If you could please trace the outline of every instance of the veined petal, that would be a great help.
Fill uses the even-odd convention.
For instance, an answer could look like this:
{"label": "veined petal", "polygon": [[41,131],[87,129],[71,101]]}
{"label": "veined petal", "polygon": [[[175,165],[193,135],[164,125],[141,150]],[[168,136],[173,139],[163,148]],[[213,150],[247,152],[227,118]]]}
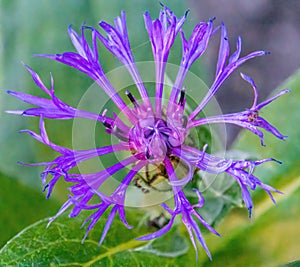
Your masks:
{"label": "veined petal", "polygon": [[287,93],[291,92],[291,90],[287,89],[285,89],[279,92],[279,93],[267,100],[257,105],[256,108],[258,110],[262,109],[263,107],[269,104],[281,96]]}
{"label": "veined petal", "polygon": [[183,178],[179,180],[174,181],[170,181],[170,185],[173,186],[183,186],[185,185],[192,180],[194,173],[194,169],[190,163],[191,162],[187,161],[184,160],[187,165],[189,169],[188,174]]}
{"label": "veined petal", "polygon": [[[194,29],[192,34],[189,40],[187,41],[184,35],[183,31],[181,31],[182,45],[183,48],[182,57],[179,70],[173,87],[171,93],[169,102],[171,105],[176,102],[180,90],[181,90],[186,74],[193,63],[199,57],[204,53],[206,49],[212,33],[213,25],[213,20],[208,21],[207,23],[203,22],[199,23]],[[168,108],[169,112],[171,110],[171,106],[169,104]]]}
{"label": "veined petal", "polygon": [[193,216],[189,216],[185,218],[187,219],[183,221],[187,228],[191,239],[195,250],[196,252],[196,260],[198,256],[198,251],[195,242],[193,242],[193,234],[191,230],[193,230],[202,247],[203,247],[209,258],[212,260],[212,258],[209,250],[205,242],[202,234],[197,223],[196,223],[192,217]]}
{"label": "veined petal", "polygon": [[128,229],[132,229],[133,227],[134,226],[129,225],[126,219],[125,214],[125,208],[123,206],[119,206],[118,212],[119,216],[119,217],[122,222]]}
{"label": "veined petal", "polygon": [[207,23],[203,22],[199,23],[194,29],[189,41],[186,41],[185,37],[183,32],[181,32],[181,35],[183,39],[183,54],[181,64],[184,68],[188,69],[196,59],[202,55],[206,48],[212,31],[212,21],[211,21]]}
{"label": "veined petal", "polygon": [[221,28],[221,38],[220,43],[219,54],[216,71],[216,77],[223,71],[226,61],[229,55],[230,50],[228,38],[227,33],[227,31],[224,23],[222,23]]}
{"label": "veined petal", "polygon": [[87,58],[86,53],[84,50],[81,37],[72,29],[72,25],[69,25],[68,30],[69,36],[74,46],[77,51],[82,57]]}
{"label": "veined petal", "polygon": [[219,73],[212,85],[203,99],[196,109],[189,115],[189,120],[193,120],[203,109],[215,94],[223,83],[232,73],[234,71],[241,65],[250,59],[268,54],[264,51],[257,51],[249,54],[239,59],[234,62],[232,62],[224,68],[222,72],[219,72]]}
{"label": "veined petal", "polygon": [[96,34],[99,39],[111,53],[121,61],[125,66],[131,75],[139,91],[144,103],[148,106],[152,108],[147,91],[142,80],[135,64],[133,56],[131,51],[126,25],[126,14],[123,10],[121,13],[121,18],[117,17],[115,20],[115,28],[109,24],[105,22],[101,21],[99,24],[107,34],[107,39],[98,32]]}
{"label": "veined petal", "polygon": [[90,231],[91,231],[95,224],[96,224],[103,214],[107,209],[109,207],[109,203],[103,202],[102,201],[101,205],[98,210],[88,217],[84,222],[82,226],[82,227],[89,221],[91,221],[87,228],[86,232],[83,238],[81,243],[85,243],[84,242],[88,235]]}
{"label": "veined petal", "polygon": [[55,96],[54,91],[54,83],[51,75],[51,89],[49,90],[43,83],[37,73],[27,66],[28,71],[31,73],[35,83],[40,88],[48,95],[52,98],[50,99],[35,96],[21,92],[7,91],[7,93],[19,99],[24,102],[40,107],[38,108],[30,108],[25,110],[11,111],[5,111],[8,113],[21,115],[26,116],[34,116],[46,118],[57,119],[63,119],[84,118],[103,122],[103,120],[108,121],[112,119],[107,118],[98,114],[82,110],[76,109],[68,105]]}
{"label": "veined petal", "polygon": [[106,236],[108,231],[115,216],[118,209],[118,206],[117,205],[113,207],[108,217],[104,227],[100,241],[99,240],[98,246],[101,246],[102,242],[103,244],[104,239]]}
{"label": "veined petal", "polygon": [[242,40],[240,36],[237,38],[236,45],[236,51],[230,56],[229,61],[228,63],[231,64],[235,62],[239,59],[241,51],[241,48]]}
{"label": "veined petal", "polygon": [[[49,90],[48,89],[44,84],[37,73],[31,68],[28,65],[24,64],[24,65],[28,71],[29,71],[32,76],[32,78],[37,86],[41,88],[46,94],[51,95]],[[53,80],[51,75],[51,88],[53,85]]]}
{"label": "veined petal", "polygon": [[81,38],[80,42],[81,46],[79,54],[72,52],[66,52],[62,54],[51,55],[43,54],[38,54],[35,56],[40,56],[55,60],[62,63],[70,66],[86,74],[93,79],[96,83],[100,85],[105,92],[113,101],[116,105],[127,117],[132,123],[135,121],[135,117],[129,109],[105,75],[103,70],[98,59],[98,54],[96,38],[101,34],[92,28],[93,41],[93,47],[91,48],[87,43],[84,36],[84,29],[90,29],[90,27],[82,27],[82,36],[77,35],[74,38],[74,34],[72,31],[72,36],[73,40],[77,39],[76,43],[77,47],[79,45],[78,38]]}
{"label": "veined petal", "polygon": [[101,171],[96,173],[86,174],[74,174],[73,177],[80,177],[81,180],[83,180],[90,186],[91,190],[98,190],[101,185],[105,182],[107,178],[111,177],[114,174],[122,169],[126,166],[130,164],[132,164],[138,161],[137,157],[139,156],[132,156],[127,158],[119,162],[118,162],[111,166]]}
{"label": "veined petal", "polygon": [[156,73],[156,101],[155,105],[157,117],[162,117],[162,99],[164,79],[165,69],[166,63],[169,55],[170,49],[174,42],[176,36],[181,27],[185,20],[183,19],[178,20],[174,14],[165,6],[163,6],[164,9],[160,13],[160,17],[153,22],[148,12],[144,14],[145,25],[147,30],[152,47],[153,56],[155,61]]}
{"label": "veined petal", "polygon": [[249,212],[249,217],[253,216],[252,215],[253,202],[249,191],[245,184],[243,183],[238,179],[237,180],[241,188],[242,192],[242,197],[247,208]]}
{"label": "veined petal", "polygon": [[56,215],[50,218],[46,227],[48,228],[53,221],[59,216],[65,212],[73,203],[72,200],[71,201],[70,199],[66,201],[59,210],[56,214]]}
{"label": "veined petal", "polygon": [[48,107],[48,108],[53,106],[53,104],[51,100],[35,96],[20,92],[10,91],[10,89],[7,93],[21,100],[22,101],[33,105],[40,106]]}

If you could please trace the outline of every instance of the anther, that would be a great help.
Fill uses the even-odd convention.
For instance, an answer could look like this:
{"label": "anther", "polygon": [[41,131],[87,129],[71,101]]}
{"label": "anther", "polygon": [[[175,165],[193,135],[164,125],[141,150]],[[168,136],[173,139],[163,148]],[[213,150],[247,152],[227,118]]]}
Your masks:
{"label": "anther", "polygon": [[181,104],[179,105],[183,106],[185,97],[185,88],[183,88],[180,93],[180,98],[178,104]]}
{"label": "anther", "polygon": [[212,23],[215,19],[216,21],[216,17],[212,17],[214,18],[210,18],[209,21],[210,22]]}
{"label": "anther", "polygon": [[188,124],[188,120],[187,116],[183,116],[182,119],[182,127],[185,128],[186,128],[187,124]]}
{"label": "anther", "polygon": [[149,159],[147,160],[151,159],[151,155],[149,149],[147,148],[145,152],[146,159]]}
{"label": "anther", "polygon": [[106,121],[104,119],[103,124],[104,126],[109,129],[112,129],[112,125]]}
{"label": "anther", "polygon": [[134,97],[128,90],[126,90],[126,94],[127,96],[136,108],[137,104],[138,105],[135,98]]}

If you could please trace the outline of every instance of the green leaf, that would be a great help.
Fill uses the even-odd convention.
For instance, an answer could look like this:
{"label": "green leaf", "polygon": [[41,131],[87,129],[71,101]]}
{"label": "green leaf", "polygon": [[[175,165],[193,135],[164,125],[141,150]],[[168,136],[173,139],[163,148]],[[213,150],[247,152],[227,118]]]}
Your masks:
{"label": "green leaf", "polygon": [[299,267],[300,265],[300,260],[296,261],[295,261],[279,266],[282,267]]}
{"label": "green leaf", "polygon": [[14,179],[12,179],[0,173],[0,209],[1,213],[0,228],[0,248],[4,245],[6,241],[12,237],[25,227],[40,219],[55,213],[58,209],[59,205],[51,200],[46,200],[45,195],[25,186],[21,184]]}
{"label": "green leaf", "polygon": [[225,174],[218,175],[218,176],[215,180],[203,193],[205,201],[205,205],[201,209],[201,214],[208,223],[216,227],[224,218],[233,207],[242,207],[242,200],[240,191],[239,187],[236,182],[232,178]]}
{"label": "green leaf", "polygon": [[298,184],[291,185],[285,188],[286,194],[277,197],[277,207],[274,206],[270,199],[266,199],[263,203],[257,203],[254,213],[254,217],[250,220],[245,213],[237,212],[227,218],[218,230],[223,237],[217,240],[208,236],[207,242],[213,256],[213,263],[202,257],[201,266],[259,266],[278,266],[285,262],[291,262],[299,257],[299,245],[300,227],[299,229],[300,213],[299,199],[300,191],[300,177],[297,176]]}
{"label": "green leaf", "polygon": [[[90,233],[83,245],[81,241],[84,233],[84,229],[80,229],[80,225],[87,214],[86,212],[70,220],[65,214],[56,220],[47,228],[46,227],[48,220],[44,219],[28,227],[7,243],[0,251],[0,265],[16,265],[21,262],[26,266],[34,263],[39,266],[47,266],[51,265],[60,266],[160,266],[193,266],[195,262],[195,253],[192,249],[187,252],[188,247],[187,242],[178,231],[174,228],[160,240],[145,242],[135,240],[135,238],[150,231],[144,226],[139,227],[128,230],[118,219],[114,221],[101,247],[97,247],[105,221],[103,217]],[[137,214],[130,211],[127,215],[132,226],[139,222]]]}

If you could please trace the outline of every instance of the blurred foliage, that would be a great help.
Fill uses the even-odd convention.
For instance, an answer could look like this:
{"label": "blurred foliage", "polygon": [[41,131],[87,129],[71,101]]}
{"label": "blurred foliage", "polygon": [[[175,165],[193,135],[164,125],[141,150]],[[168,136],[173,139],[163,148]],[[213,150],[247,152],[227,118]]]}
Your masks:
{"label": "blurred foliage", "polygon": [[54,214],[58,211],[60,205],[53,201],[46,200],[43,194],[27,187],[26,187],[15,180],[0,173],[0,209],[1,213],[0,228],[0,248],[11,238],[25,227],[41,219]]}

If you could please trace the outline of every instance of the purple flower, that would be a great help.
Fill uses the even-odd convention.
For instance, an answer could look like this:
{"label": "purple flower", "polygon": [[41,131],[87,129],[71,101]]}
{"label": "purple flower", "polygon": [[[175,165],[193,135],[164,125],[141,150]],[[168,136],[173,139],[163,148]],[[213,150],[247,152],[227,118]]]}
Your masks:
{"label": "purple flower", "polygon": [[[214,234],[219,235],[200,215],[205,200],[198,189],[193,189],[199,199],[198,203],[191,204],[185,194],[183,187],[193,179],[196,170],[217,174],[226,173],[234,178],[240,186],[243,199],[251,217],[253,205],[249,190],[255,190],[257,186],[266,191],[275,203],[272,192],[281,192],[261,182],[253,173],[256,166],[275,159],[269,158],[256,161],[225,159],[205,152],[209,144],[202,148],[189,145],[186,141],[190,136],[190,130],[201,125],[220,123],[231,123],[248,130],[259,136],[264,146],[262,128],[280,139],[286,138],[277,129],[258,114],[261,109],[288,91],[284,90],[267,101],[257,104],[258,94],[254,80],[241,73],[243,79],[250,83],[254,91],[254,101],[251,108],[237,113],[207,117],[199,117],[199,115],[227,78],[242,64],[247,60],[267,54],[263,51],[255,51],[241,58],[241,39],[237,38],[237,47],[235,52],[229,57],[230,49],[225,24],[221,24],[221,38],[215,78],[207,93],[199,104],[190,114],[186,114],[186,94],[183,84],[186,75],[194,61],[204,53],[212,35],[219,28],[213,29],[213,20],[202,22],[195,26],[190,38],[186,39],[182,29],[187,13],[178,19],[169,8],[163,6],[158,19],[152,21],[148,12],[144,14],[145,25],[151,43],[156,72],[155,105],[151,104],[149,95],[140,75],[131,50],[127,32],[125,11],[115,19],[115,26],[100,21],[100,25],[106,34],[105,36],[92,27],[83,26],[80,36],[69,26],[69,35],[76,51],[53,55],[39,55],[68,65],[86,74],[99,85],[127,119],[126,123],[116,115],[108,116],[106,110],[101,115],[72,107],[66,104],[55,95],[53,77],[49,90],[43,83],[37,73],[29,67],[25,66],[30,73],[36,85],[47,94],[49,98],[39,97],[19,92],[8,91],[8,93],[23,101],[37,107],[21,110],[7,112],[27,116],[35,116],[40,118],[40,134],[27,130],[23,130],[61,155],[50,162],[44,162],[26,165],[43,165],[45,169],[41,176],[49,197],[57,181],[61,178],[70,184],[70,195],[67,201],[49,223],[66,210],[72,208],[70,217],[75,217],[83,210],[93,210],[94,212],[84,223],[90,222],[84,239],[97,222],[107,210],[111,208],[99,245],[103,241],[117,212],[125,227],[130,228],[125,217],[125,198],[127,190],[142,169],[154,165],[161,170],[163,178],[173,192],[173,204],[167,204],[162,200],[161,205],[169,215],[168,223],[156,232],[137,238],[142,241],[156,238],[168,232],[175,222],[175,217],[180,217],[186,228],[197,254],[196,237],[210,258],[210,254],[198,225],[201,224]],[[83,118],[103,123],[107,133],[118,138],[118,143],[103,147],[93,148],[89,150],[75,150],[63,147],[51,142],[47,135],[43,119],[66,119]],[[136,85],[140,96],[136,98],[130,91],[125,92],[131,103],[129,107],[107,77],[99,61],[98,46],[100,41],[113,55],[124,64]],[[170,97],[164,107],[162,99],[166,66],[170,50],[179,31],[182,39],[182,56],[177,76],[171,89]],[[73,169],[81,163],[90,159],[121,152],[128,152],[125,158],[96,173],[74,173]],[[130,170],[113,192],[108,195],[103,193],[101,186],[115,174],[129,165]],[[174,158],[185,165],[186,171],[184,175],[180,175],[175,172]],[[89,45],[85,37],[87,33],[91,35],[91,45]],[[92,198],[99,198],[99,204],[92,204]],[[53,177],[48,181],[49,176]]]}

